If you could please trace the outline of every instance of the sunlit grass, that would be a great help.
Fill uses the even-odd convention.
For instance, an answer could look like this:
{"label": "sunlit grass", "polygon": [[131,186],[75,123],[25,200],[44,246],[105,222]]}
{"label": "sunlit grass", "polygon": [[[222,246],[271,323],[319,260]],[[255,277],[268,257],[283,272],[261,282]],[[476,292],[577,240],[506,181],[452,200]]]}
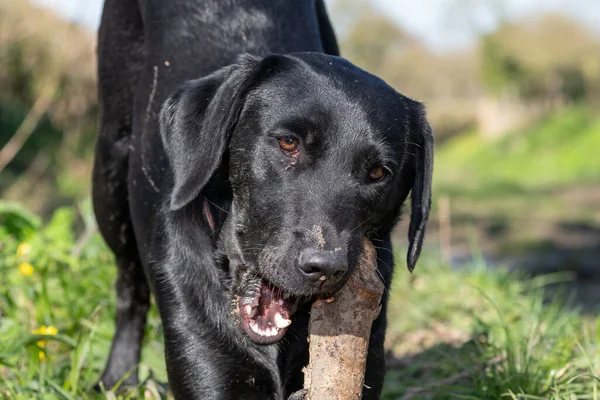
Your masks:
{"label": "sunlit grass", "polygon": [[493,197],[503,193],[521,193],[539,189],[589,182],[597,182],[600,177],[600,157],[597,157],[596,149],[600,148],[600,119],[595,111],[583,107],[562,110],[529,129],[512,133],[502,138],[494,140],[486,139],[476,133],[460,135],[436,151],[436,164],[445,166],[437,170],[434,176],[437,192],[468,191],[489,197]]}
{"label": "sunlit grass", "polygon": [[[81,245],[73,232],[74,211],[67,209],[57,211],[49,223],[41,227],[38,221],[18,208],[6,206],[0,210],[0,240],[2,244],[0,259],[0,337],[0,398],[21,399],[64,399],[103,398],[107,396],[93,393],[90,389],[99,377],[107,357],[112,333],[115,304],[113,283],[117,273],[111,255],[98,235],[93,235],[81,248],[80,254],[74,255],[73,250]],[[162,352],[160,324],[154,307],[150,315],[146,338],[146,349],[140,369],[144,381],[139,390],[127,396],[135,399],[142,392],[153,398],[165,397],[160,384],[166,381]]]}
{"label": "sunlit grass", "polygon": [[[599,399],[600,353],[600,318],[585,318],[573,310],[566,307],[559,297],[544,295],[544,289],[548,284],[565,278],[559,275],[527,279],[512,275],[503,269],[490,269],[482,263],[476,263],[460,270],[449,270],[434,262],[425,262],[412,280],[402,279],[402,270],[395,278],[390,313],[389,343],[399,357],[406,357],[410,362],[410,367],[388,373],[386,399],[400,398],[407,393],[418,393],[413,398],[434,399],[467,398],[472,399],[529,398],[552,399]],[[419,339],[427,338],[417,343],[412,332],[421,332]]]}

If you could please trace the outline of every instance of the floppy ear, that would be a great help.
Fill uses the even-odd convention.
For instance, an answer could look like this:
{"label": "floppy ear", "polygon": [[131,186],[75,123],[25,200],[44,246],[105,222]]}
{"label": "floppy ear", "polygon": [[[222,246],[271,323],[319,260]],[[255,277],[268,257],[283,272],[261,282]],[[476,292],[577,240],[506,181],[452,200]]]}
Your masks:
{"label": "floppy ear", "polygon": [[173,171],[174,181],[170,202],[170,209],[174,211],[183,207],[196,198],[219,166],[243,106],[245,96],[253,80],[253,73],[259,63],[258,59],[247,54],[239,57],[235,64],[225,67],[203,78],[187,82],[164,102],[159,117],[161,139]]}
{"label": "floppy ear", "polygon": [[417,102],[411,111],[410,131],[410,137],[409,152],[414,155],[414,179],[411,191],[411,217],[409,229],[409,248],[407,256],[407,266],[411,273],[414,269],[417,261],[420,254],[429,215],[431,204],[431,192],[433,165],[433,153],[434,139],[433,132],[426,118],[424,106]]}

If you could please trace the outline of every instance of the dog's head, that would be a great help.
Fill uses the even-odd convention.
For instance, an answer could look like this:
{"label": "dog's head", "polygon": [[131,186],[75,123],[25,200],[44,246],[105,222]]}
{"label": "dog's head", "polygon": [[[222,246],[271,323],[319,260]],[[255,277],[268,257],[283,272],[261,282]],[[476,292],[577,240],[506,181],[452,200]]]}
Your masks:
{"label": "dog's head", "polygon": [[411,272],[419,255],[430,207],[433,154],[433,136],[422,105],[403,96],[379,79],[341,58],[312,53],[300,53],[292,55],[275,55],[260,59],[242,55],[236,63],[199,80],[188,82],[164,104],[160,117],[162,139],[173,170],[174,184],[170,200],[171,210],[177,210],[196,200],[216,171],[226,168],[233,193],[233,202],[218,245],[230,262],[232,300],[241,326],[252,340],[259,343],[273,343],[283,336],[296,302],[302,298],[331,295],[340,289],[357,264],[364,236],[376,239],[388,233],[399,218],[401,206],[410,192],[412,206],[407,263]]}

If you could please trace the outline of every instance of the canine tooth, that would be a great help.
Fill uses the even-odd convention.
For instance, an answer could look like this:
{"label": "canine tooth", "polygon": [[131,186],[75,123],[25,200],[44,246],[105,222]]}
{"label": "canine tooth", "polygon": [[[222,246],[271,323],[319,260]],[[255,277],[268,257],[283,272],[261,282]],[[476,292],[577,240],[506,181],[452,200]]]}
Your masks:
{"label": "canine tooth", "polygon": [[280,313],[276,313],[273,319],[276,327],[279,328],[279,329],[288,327],[291,323],[292,321],[288,319],[283,318],[283,317]]}
{"label": "canine tooth", "polygon": [[283,305],[284,304],[282,299],[279,299],[278,302],[279,305]]}
{"label": "canine tooth", "polygon": [[324,281],[328,278],[324,275],[320,277],[319,280],[320,281]]}
{"label": "canine tooth", "polygon": [[246,305],[245,307],[245,311],[247,315],[249,318],[253,318],[256,314],[256,309],[250,305]]}

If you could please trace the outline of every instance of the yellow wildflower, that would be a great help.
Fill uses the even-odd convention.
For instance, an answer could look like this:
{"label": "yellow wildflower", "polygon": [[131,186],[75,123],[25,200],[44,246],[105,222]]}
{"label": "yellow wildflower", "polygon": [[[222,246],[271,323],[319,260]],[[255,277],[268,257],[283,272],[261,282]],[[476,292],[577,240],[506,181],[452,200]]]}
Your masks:
{"label": "yellow wildflower", "polygon": [[33,334],[40,335],[56,335],[58,332],[57,328],[51,325],[47,326],[46,325],[42,325],[39,329],[36,329],[32,331]]}
{"label": "yellow wildflower", "polygon": [[46,355],[45,357],[45,352],[40,350],[38,354],[39,355],[39,359],[43,361],[45,361]]}
{"label": "yellow wildflower", "polygon": [[33,274],[34,270],[33,266],[29,263],[21,263],[19,266],[19,271],[25,276],[29,276]]}
{"label": "yellow wildflower", "polygon": [[[58,332],[57,328],[51,325],[49,326],[42,325],[39,329],[36,329],[32,331],[33,334],[38,335],[56,335]],[[38,342],[37,340],[37,345],[42,348],[46,345],[47,341],[45,340],[39,340]]]}
{"label": "yellow wildflower", "polygon": [[57,328],[51,325],[46,328],[46,335],[56,335],[58,332]]}
{"label": "yellow wildflower", "polygon": [[31,251],[31,247],[29,243],[25,242],[21,243],[20,243],[17,249],[17,255],[20,257],[25,257],[29,255]]}

